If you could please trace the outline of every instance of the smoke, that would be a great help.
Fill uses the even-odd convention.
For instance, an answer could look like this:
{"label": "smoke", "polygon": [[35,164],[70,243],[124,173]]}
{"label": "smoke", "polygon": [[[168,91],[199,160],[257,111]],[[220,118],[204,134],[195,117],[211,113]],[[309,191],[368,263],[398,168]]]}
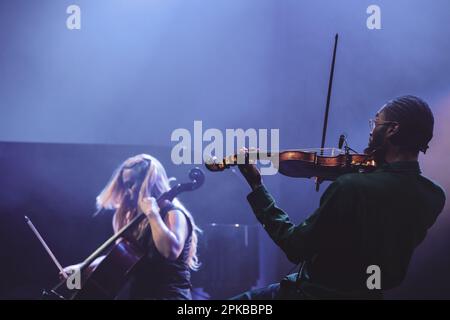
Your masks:
{"label": "smoke", "polygon": [[[450,95],[436,103],[433,109],[436,110],[434,114],[435,120],[434,137],[430,144],[430,148],[426,155],[422,156],[421,160],[422,170],[426,176],[432,179],[442,187],[447,192],[447,201],[444,209],[444,213],[449,211],[450,207],[450,201],[448,201],[448,193],[450,190],[450,169],[448,166],[450,163],[450,126],[448,125],[450,121]],[[446,223],[450,229],[450,218],[448,214],[444,214],[441,222]]]}

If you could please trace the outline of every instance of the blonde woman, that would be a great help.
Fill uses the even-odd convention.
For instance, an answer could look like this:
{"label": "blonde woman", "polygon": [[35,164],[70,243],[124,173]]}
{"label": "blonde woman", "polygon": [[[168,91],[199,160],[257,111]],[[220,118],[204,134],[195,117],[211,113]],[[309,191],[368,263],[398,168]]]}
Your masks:
{"label": "blonde woman", "polygon": [[[128,298],[133,299],[191,299],[190,270],[198,270],[199,264],[197,254],[197,236],[200,230],[196,225],[192,216],[176,197],[171,203],[167,202],[160,209],[155,199],[170,189],[168,177],[162,164],[155,158],[146,154],[140,154],[126,160],[116,169],[107,185],[97,197],[97,209],[110,209],[115,211],[112,221],[114,232],[116,232],[131,221],[138,213],[143,212],[148,216],[134,231],[133,236],[146,250],[147,254],[138,266],[130,279]],[[101,258],[94,263],[100,262]],[[75,266],[65,268],[70,269]]]}

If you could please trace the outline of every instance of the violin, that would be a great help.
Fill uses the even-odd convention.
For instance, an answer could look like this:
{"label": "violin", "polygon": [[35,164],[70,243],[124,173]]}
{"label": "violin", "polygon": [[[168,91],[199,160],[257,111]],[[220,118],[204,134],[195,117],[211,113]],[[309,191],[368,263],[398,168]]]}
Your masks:
{"label": "violin", "polygon": [[244,164],[254,163],[258,160],[269,160],[278,157],[278,172],[283,175],[296,178],[310,178],[314,177],[321,181],[333,181],[342,174],[360,172],[369,172],[375,169],[375,163],[371,156],[365,154],[351,153],[345,150],[334,148],[319,149],[291,150],[280,151],[276,153],[256,151],[257,152],[245,152],[244,157],[244,161],[239,161],[239,155],[234,155],[226,157],[220,161],[216,159],[211,159],[204,164],[209,171],[215,172],[219,172],[240,164]]}
{"label": "violin", "polygon": [[[135,268],[145,255],[145,251],[138,243],[128,236],[146,217],[145,213],[140,213],[114,235],[111,237],[88,257],[84,261],[77,272],[81,275],[81,288],[76,290],[70,290],[67,286],[67,279],[63,280],[53,288],[50,292],[44,290],[45,299],[68,299],[72,300],[103,299],[114,299],[124,285]],[[161,206],[166,201],[172,201],[175,197],[181,193],[196,190],[204,183],[204,173],[198,168],[192,168],[189,173],[190,182],[177,184],[168,191],[158,197],[157,202]],[[96,267],[90,266],[94,261],[108,249],[110,249],[102,261]]]}
{"label": "violin", "polygon": [[321,144],[321,148],[298,150],[287,150],[275,153],[258,151],[257,153],[245,152],[245,159],[240,161],[238,155],[229,156],[221,160],[211,159],[205,163],[207,169],[214,172],[221,171],[238,164],[253,163],[257,160],[271,160],[270,157],[276,156],[278,159],[278,172],[289,177],[302,178],[316,177],[316,191],[318,191],[321,182],[327,180],[331,181],[343,174],[357,172],[367,172],[375,169],[376,163],[371,155],[359,154],[349,147],[344,135],[341,135],[337,148],[324,148],[325,143],[333,80],[338,40],[338,34],[336,34],[334,44],[328,88]]}

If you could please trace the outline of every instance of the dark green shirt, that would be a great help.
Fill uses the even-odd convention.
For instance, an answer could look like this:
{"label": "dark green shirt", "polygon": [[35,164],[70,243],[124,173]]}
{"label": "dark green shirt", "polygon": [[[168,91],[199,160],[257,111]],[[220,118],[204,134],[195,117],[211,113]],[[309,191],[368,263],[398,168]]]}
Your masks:
{"label": "dark green shirt", "polygon": [[300,225],[293,225],[287,214],[277,207],[273,199],[263,185],[248,195],[248,200],[256,216],[272,239],[285,253],[290,261],[297,263],[304,262],[300,282],[313,284],[341,292],[367,292],[368,265],[378,265],[381,271],[381,290],[392,288],[401,283],[405,276],[413,251],[424,239],[428,230],[433,224],[445,205],[445,193],[439,186],[421,175],[418,162],[397,162],[384,165],[373,172],[349,174],[341,176],[329,186],[321,197],[320,206],[313,214]]}

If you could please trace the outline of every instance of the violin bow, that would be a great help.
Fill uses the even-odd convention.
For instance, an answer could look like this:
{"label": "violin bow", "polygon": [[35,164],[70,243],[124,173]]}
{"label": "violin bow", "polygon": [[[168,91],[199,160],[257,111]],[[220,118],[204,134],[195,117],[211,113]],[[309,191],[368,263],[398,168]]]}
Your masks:
{"label": "violin bow", "polygon": [[[334,72],[336,55],[338,40],[338,34],[336,34],[335,39],[333,53],[330,73],[328,87],[326,106],[325,111],[323,127],[321,145],[321,155],[323,155],[323,150],[325,146],[326,135],[328,120],[329,110],[331,98],[333,80],[334,76]],[[319,178],[316,178],[316,191],[319,191],[320,184],[321,182]]]}

